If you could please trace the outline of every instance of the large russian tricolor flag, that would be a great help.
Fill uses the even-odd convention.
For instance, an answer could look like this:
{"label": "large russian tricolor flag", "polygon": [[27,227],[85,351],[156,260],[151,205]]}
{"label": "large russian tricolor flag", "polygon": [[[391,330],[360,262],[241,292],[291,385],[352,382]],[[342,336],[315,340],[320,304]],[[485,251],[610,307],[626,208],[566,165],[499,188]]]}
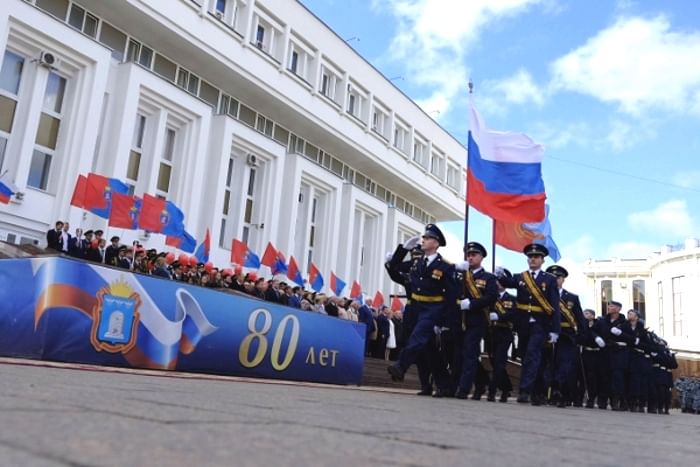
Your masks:
{"label": "large russian tricolor flag", "polygon": [[544,219],[546,194],[541,172],[544,148],[525,134],[492,130],[486,127],[473,105],[470,114],[470,128],[468,140],[467,202],[471,206],[494,219],[507,222],[539,222]]}

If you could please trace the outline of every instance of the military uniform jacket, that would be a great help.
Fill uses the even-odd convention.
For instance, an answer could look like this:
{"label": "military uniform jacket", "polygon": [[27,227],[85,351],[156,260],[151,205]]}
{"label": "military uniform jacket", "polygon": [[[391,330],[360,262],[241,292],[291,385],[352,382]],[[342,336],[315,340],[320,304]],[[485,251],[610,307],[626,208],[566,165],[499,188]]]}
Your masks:
{"label": "military uniform jacket", "polygon": [[504,277],[498,278],[501,285],[507,288],[517,288],[517,294],[516,299],[518,312],[527,313],[533,319],[541,324],[547,332],[560,333],[561,314],[559,311],[559,296],[557,280],[553,275],[544,271],[539,271],[534,281],[544,297],[554,311],[550,316],[541,306],[539,302],[531,293],[525,282],[524,275],[530,274],[529,270],[522,273],[515,274],[510,278]]}
{"label": "military uniform jacket", "polygon": [[496,327],[503,327],[512,328],[512,321],[517,317],[517,306],[516,297],[504,291],[499,297],[494,307],[494,311],[498,313],[500,319],[491,323]]}
{"label": "military uniform jacket", "polygon": [[[584,330],[587,325],[587,322],[584,318],[578,295],[572,293],[562,288],[560,295],[560,307],[562,332],[565,333],[574,334],[578,336],[577,343],[581,343],[583,339]],[[569,317],[564,316],[565,311],[561,310],[561,306],[565,306],[568,311]],[[575,330],[571,327],[570,319],[574,321],[576,328]]]}
{"label": "military uniform jacket", "polygon": [[[611,348],[621,348],[630,346],[634,341],[634,336],[628,322],[622,314],[619,314],[618,318],[612,321],[606,316],[600,318],[602,331],[601,336]],[[611,328],[618,328],[623,333],[617,336],[611,332]]]}
{"label": "military uniform jacket", "polygon": [[423,257],[415,257],[408,261],[402,261],[408,250],[399,245],[387,267],[391,276],[399,277],[399,275],[406,277],[407,282],[405,286],[412,304],[418,308],[440,306],[446,315],[449,306],[454,304],[457,298],[454,265],[444,260],[439,253],[429,265],[424,265]]}
{"label": "military uniform jacket", "polygon": [[591,324],[584,318],[585,322],[584,326],[580,330],[582,341],[582,345],[584,346],[584,350],[595,350],[600,349],[595,341],[596,337],[602,337],[603,329],[602,322],[598,319],[594,319]]}
{"label": "military uniform jacket", "polygon": [[489,321],[488,315],[493,309],[494,305],[498,299],[498,289],[495,276],[482,268],[473,274],[474,283],[479,292],[479,297],[476,297],[472,292],[467,284],[467,277],[468,271],[464,271],[460,276],[463,288],[462,297],[470,299],[470,307],[466,310],[461,310],[465,317],[465,323],[467,327],[478,326],[486,326]]}

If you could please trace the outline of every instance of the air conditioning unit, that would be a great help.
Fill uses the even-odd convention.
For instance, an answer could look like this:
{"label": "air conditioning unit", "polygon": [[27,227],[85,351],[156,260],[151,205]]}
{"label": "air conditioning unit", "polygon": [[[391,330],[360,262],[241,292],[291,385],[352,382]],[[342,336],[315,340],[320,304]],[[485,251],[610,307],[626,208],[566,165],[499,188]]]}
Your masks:
{"label": "air conditioning unit", "polygon": [[39,64],[43,66],[48,68],[52,68],[56,65],[58,61],[56,57],[52,53],[48,52],[42,52],[39,58]]}
{"label": "air conditioning unit", "polygon": [[247,156],[246,160],[247,164],[253,167],[257,167],[258,163],[258,159],[256,155],[252,153],[249,153]]}

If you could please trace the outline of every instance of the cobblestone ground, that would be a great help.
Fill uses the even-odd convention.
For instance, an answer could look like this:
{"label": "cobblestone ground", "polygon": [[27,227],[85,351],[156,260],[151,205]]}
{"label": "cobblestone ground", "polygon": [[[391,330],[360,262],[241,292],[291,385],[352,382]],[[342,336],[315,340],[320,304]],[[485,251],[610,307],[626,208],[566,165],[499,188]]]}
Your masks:
{"label": "cobblestone ground", "polygon": [[44,365],[7,359],[0,360],[0,466],[137,466],[178,466],[217,465],[227,466],[386,465],[454,465],[543,466],[580,465],[603,466],[700,466],[700,416],[682,414],[676,410],[669,416],[577,409],[538,408],[511,402],[507,404],[419,397],[408,391],[269,382],[234,378],[119,371],[72,365]]}

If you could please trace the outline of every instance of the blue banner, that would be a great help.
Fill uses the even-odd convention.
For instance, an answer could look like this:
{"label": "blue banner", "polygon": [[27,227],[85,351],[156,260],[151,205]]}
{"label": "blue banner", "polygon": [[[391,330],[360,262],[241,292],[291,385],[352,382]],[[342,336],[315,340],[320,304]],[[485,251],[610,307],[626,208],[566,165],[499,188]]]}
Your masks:
{"label": "blue banner", "polygon": [[364,355],[364,325],[266,302],[231,292],[218,291],[61,257],[44,257],[28,259],[0,259],[0,355],[140,368],[162,369],[344,384],[361,384]]}

